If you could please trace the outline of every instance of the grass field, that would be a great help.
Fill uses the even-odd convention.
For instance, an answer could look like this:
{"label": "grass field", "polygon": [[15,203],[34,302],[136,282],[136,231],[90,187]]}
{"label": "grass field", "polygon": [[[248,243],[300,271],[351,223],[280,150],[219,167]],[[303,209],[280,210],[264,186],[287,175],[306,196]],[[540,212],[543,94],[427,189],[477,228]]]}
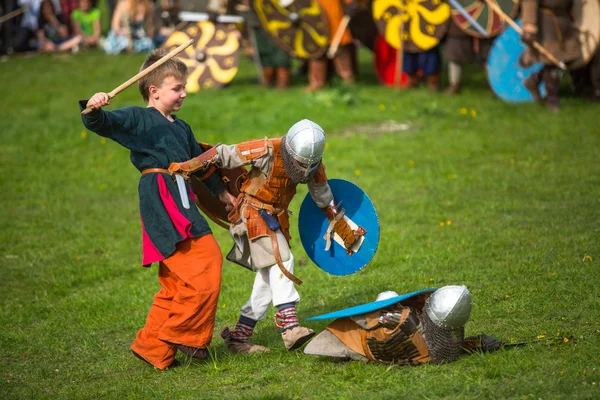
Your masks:
{"label": "grass field", "polygon": [[[285,351],[270,315],[258,325],[254,341],[273,348],[268,355],[236,356],[228,354],[217,332],[234,322],[251,289],[254,274],[226,262],[210,361],[190,361],[178,356],[185,366],[160,373],[131,356],[129,348],[158,288],[156,268],[140,268],[140,225],[137,207],[138,172],[132,167],[126,150],[83,129],[76,101],[113,88],[137,71],[143,56],[110,57],[93,53],[13,59],[0,65],[0,156],[2,195],[0,242],[0,358],[0,399],[199,398],[299,399],[496,398],[600,398],[600,162],[600,106],[580,100],[564,99],[562,112],[555,116],[536,104],[510,105],[497,100],[486,88],[481,70],[467,70],[464,92],[458,96],[433,95],[422,89],[406,93],[378,86],[372,76],[369,54],[362,54],[361,83],[351,88],[335,86],[314,95],[304,94],[301,80],[285,93],[256,87],[252,63],[244,61],[232,85],[225,90],[189,95],[179,116],[191,125],[198,140],[228,143],[283,134],[300,118],[312,118],[329,133],[325,160],[329,177],[345,178],[361,186],[376,204],[381,224],[381,242],[375,259],[359,273],[345,277],[330,276],[315,267],[302,250],[295,227],[292,231],[302,302],[298,308],[302,318],[371,301],[384,289],[402,293],[450,284],[464,284],[471,290],[475,303],[466,334],[484,333],[507,341],[530,340],[542,335],[558,339],[489,354],[465,357],[452,364],[397,367],[339,361]],[[143,103],[133,87],[116,97],[109,109]],[[232,246],[227,233],[216,226],[213,231],[225,252]],[[301,188],[291,207],[296,212],[307,190]],[[305,323],[320,332],[326,321]]]}

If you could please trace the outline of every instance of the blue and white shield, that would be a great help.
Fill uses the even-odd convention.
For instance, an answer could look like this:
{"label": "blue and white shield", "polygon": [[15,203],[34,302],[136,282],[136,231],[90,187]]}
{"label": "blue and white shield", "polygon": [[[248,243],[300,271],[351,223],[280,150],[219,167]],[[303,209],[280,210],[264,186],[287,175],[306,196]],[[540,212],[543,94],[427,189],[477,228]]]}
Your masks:
{"label": "blue and white shield", "polygon": [[[543,63],[537,63],[529,67],[522,67],[519,63],[519,58],[527,46],[522,42],[520,36],[512,27],[508,27],[505,31],[496,38],[489,53],[487,64],[487,75],[490,86],[496,95],[506,102],[514,103],[517,102],[533,102],[533,97],[523,84],[524,79],[543,68]],[[540,87],[540,95],[545,96],[545,88],[542,83]],[[516,21],[520,27],[522,22]]]}
{"label": "blue and white shield", "polygon": [[329,249],[325,251],[326,243],[324,238],[329,222],[323,211],[314,202],[309,193],[304,199],[300,209],[299,218],[299,233],[302,244],[309,257],[318,267],[331,274],[341,276],[351,274],[358,271],[368,264],[374,256],[378,246],[380,234],[379,221],[374,205],[366,194],[356,185],[348,181],[340,179],[332,179],[328,181],[336,203],[342,202],[340,208],[345,210],[345,218],[350,226],[355,230],[358,225],[366,230],[366,234],[360,238],[352,249],[352,255],[348,254],[336,234]]}
{"label": "blue and white shield", "polygon": [[368,313],[377,310],[385,308],[398,303],[402,303],[411,302],[411,304],[418,304],[417,308],[421,309],[427,297],[428,297],[438,289],[433,288],[430,288],[385,299],[348,308],[308,318],[306,320],[319,320],[334,319],[359,315]]}

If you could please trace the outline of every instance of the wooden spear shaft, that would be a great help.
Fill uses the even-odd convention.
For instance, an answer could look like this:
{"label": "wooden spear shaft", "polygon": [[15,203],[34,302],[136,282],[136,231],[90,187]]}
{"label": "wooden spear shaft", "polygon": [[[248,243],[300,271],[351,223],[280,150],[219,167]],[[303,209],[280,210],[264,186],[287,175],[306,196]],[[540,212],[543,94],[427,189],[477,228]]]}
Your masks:
{"label": "wooden spear shaft", "polygon": [[[503,11],[494,0],[485,0],[486,3],[510,25],[521,35],[523,34],[523,31],[514,20],[513,20],[505,13]],[[533,41],[532,45],[536,50],[550,60],[550,61],[563,70],[566,70],[566,65],[561,61],[557,59],[537,41]]]}
{"label": "wooden spear shaft", "polygon": [[[180,53],[188,47],[194,43],[194,39],[190,39],[190,40],[182,44],[175,49],[170,52],[157,61],[128,80],[116,88],[112,91],[108,93],[110,99],[114,98],[116,95],[142,78],[166,62]],[[82,115],[86,115],[90,113],[95,108],[91,107],[88,107],[81,112]]]}
{"label": "wooden spear shaft", "polygon": [[333,38],[332,43],[327,53],[327,57],[330,59],[334,58],[344,33],[351,19],[349,15],[344,15]]}
{"label": "wooden spear shaft", "polygon": [[0,23],[2,23],[11,19],[21,14],[25,11],[25,7],[23,7],[8,13],[3,16],[0,17]]}

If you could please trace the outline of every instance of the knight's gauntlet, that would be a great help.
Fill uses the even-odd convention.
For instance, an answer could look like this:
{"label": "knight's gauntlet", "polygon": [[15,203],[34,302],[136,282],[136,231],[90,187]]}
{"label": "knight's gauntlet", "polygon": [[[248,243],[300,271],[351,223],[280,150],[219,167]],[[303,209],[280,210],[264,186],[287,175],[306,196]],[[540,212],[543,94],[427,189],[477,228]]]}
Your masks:
{"label": "knight's gauntlet", "polygon": [[345,211],[338,212],[337,207],[332,205],[330,205],[322,209],[325,214],[329,220],[331,225],[333,222],[333,231],[339,235],[342,239],[344,243],[344,247],[349,250],[354,244],[356,240],[356,237],[354,232],[343,217]]}
{"label": "knight's gauntlet", "polygon": [[213,165],[218,165],[219,161],[219,155],[217,149],[218,145],[209,149],[200,155],[194,158],[187,161],[178,163],[174,162],[170,164],[169,168],[170,174],[179,174],[183,175],[187,177],[195,172],[204,170]]}

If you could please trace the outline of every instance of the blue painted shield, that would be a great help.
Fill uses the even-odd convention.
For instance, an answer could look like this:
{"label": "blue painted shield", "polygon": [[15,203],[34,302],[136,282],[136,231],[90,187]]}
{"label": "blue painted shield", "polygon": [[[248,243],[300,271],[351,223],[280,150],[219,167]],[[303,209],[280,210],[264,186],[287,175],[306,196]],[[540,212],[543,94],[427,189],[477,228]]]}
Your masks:
{"label": "blue painted shield", "polygon": [[387,299],[364,304],[316,316],[308,318],[306,320],[317,320],[334,319],[364,314],[370,312],[384,308],[400,302],[406,301],[420,296],[425,298],[437,290],[436,288],[430,288],[398,296]]}
{"label": "blue painted shield", "polygon": [[[533,98],[531,94],[524,86],[523,81],[533,73],[542,69],[543,63],[537,63],[530,67],[525,68],[520,65],[518,60],[526,47],[522,42],[520,36],[512,27],[508,27],[505,31],[496,38],[489,53],[487,64],[487,76],[490,85],[495,94],[503,100],[510,103],[527,102],[533,102]],[[545,88],[542,84],[540,88],[541,95],[545,97]],[[515,21],[521,26],[520,20]]]}
{"label": "blue painted shield", "polygon": [[302,244],[309,257],[318,267],[331,274],[341,276],[351,274],[358,271],[368,264],[374,256],[378,246],[380,234],[379,221],[374,205],[366,194],[357,186],[349,181],[338,179],[332,179],[328,181],[336,203],[342,202],[341,207],[346,210],[346,216],[359,226],[363,227],[366,231],[363,242],[359,250],[351,256],[347,254],[344,247],[333,241],[328,251],[324,251],[326,243],[323,237],[327,229],[329,222],[322,210],[316,205],[309,194],[304,199],[299,212],[299,233]]}

